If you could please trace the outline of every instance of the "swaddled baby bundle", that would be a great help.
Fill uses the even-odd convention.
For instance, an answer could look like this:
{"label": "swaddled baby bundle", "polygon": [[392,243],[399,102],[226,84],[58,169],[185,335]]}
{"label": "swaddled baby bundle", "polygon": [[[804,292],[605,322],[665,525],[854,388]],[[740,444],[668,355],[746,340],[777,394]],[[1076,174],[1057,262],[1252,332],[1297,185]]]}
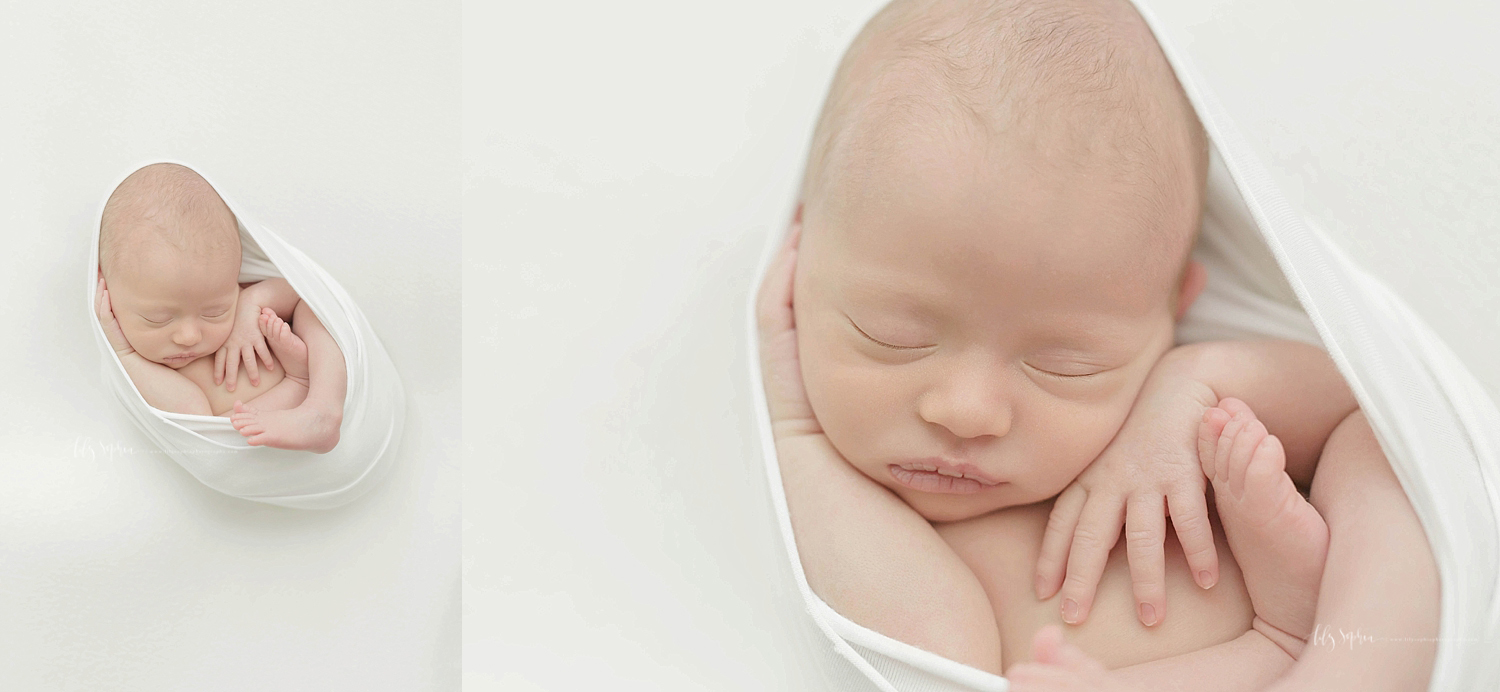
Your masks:
{"label": "swaddled baby bundle", "polygon": [[391,465],[400,440],[405,414],[404,390],[392,362],[357,305],[326,271],[270,230],[254,224],[218,185],[213,186],[236,217],[242,250],[240,283],[283,277],[320,320],[343,353],[347,372],[347,386],[338,446],[325,454],[249,445],[226,417],[165,412],[149,405],[132,382],[107,339],[93,309],[97,290],[99,223],[94,224],[87,278],[88,317],[101,355],[103,377],[134,422],[150,440],[202,483],[220,492],[245,499],[296,508],[327,509],[351,502],[375,485]]}
{"label": "swaddled baby bundle", "polygon": [[[1405,304],[1290,208],[1182,53],[1163,41],[1161,45],[1209,136],[1212,148],[1202,234],[1192,254],[1207,267],[1211,281],[1178,328],[1178,342],[1257,338],[1291,339],[1324,346],[1351,387],[1426,531],[1440,574],[1442,604],[1437,653],[1431,690],[1500,690],[1500,580],[1500,411],[1460,361]],[[833,653],[826,658],[829,677],[843,681],[840,689],[912,692],[1008,689],[1006,679],[951,661],[862,627],[835,612],[811,590],[803,573],[788,512],[763,390],[755,315],[756,287],[748,304],[750,367],[769,485],[791,566],[812,621],[829,639]],[[760,273],[763,277],[781,243],[784,224],[767,218],[767,226],[778,230],[768,236]],[[1140,0],[1138,8],[1161,42],[1159,24]]]}

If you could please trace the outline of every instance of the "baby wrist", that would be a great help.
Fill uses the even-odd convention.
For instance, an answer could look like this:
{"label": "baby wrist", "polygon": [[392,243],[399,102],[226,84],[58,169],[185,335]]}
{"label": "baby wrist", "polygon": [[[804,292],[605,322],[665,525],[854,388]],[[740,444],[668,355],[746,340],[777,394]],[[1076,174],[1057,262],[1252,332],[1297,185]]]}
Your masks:
{"label": "baby wrist", "polygon": [[1199,348],[1199,343],[1174,349],[1163,356],[1152,370],[1144,386],[1144,390],[1167,390],[1178,396],[1185,395],[1203,406],[1205,410],[1216,405],[1220,398],[1214,385],[1211,370],[1213,355]]}

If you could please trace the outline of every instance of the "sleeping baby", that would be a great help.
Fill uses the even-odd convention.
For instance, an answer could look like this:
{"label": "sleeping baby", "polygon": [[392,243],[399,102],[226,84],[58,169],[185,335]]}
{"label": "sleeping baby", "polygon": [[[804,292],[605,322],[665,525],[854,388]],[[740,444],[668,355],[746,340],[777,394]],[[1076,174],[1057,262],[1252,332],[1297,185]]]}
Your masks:
{"label": "sleeping baby", "polygon": [[[759,301],[760,340],[770,414],[797,546],[810,586],[843,616],[883,634],[1013,680],[1013,690],[1132,688],[1193,681],[1224,690],[1333,679],[1366,661],[1322,659],[1305,649],[1318,617],[1392,608],[1377,599],[1319,604],[1319,592],[1363,593],[1329,538],[1382,536],[1421,556],[1431,554],[1363,416],[1327,354],[1309,345],[1276,341],[1174,344],[1174,328],[1208,280],[1202,266],[1188,259],[1200,222],[1208,155],[1208,140],[1149,29],[1127,1],[898,2],[871,19],[840,65],[818,123],[789,240],[766,278]],[[1417,607],[1397,606],[1406,633],[1435,631],[1436,580],[1395,577],[1383,598],[1415,592]],[[1381,690],[1424,683],[1433,658],[1430,645],[1374,665]],[[1348,490],[1355,488],[1401,499],[1372,508]]]}
{"label": "sleeping baby", "polygon": [[108,199],[101,219],[96,312],[105,334],[137,389],[151,407],[170,412],[228,417],[250,445],[326,453],[338,444],[347,377],[343,356],[326,328],[283,278],[238,284],[242,256],[236,217],[208,182],[187,167],[162,163],[144,167],[128,176]]}

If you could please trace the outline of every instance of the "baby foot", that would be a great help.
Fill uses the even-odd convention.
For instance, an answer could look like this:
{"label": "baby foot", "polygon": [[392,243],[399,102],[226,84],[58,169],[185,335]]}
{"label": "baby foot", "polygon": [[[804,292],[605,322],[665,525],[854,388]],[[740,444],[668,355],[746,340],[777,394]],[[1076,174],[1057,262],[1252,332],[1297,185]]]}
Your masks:
{"label": "baby foot", "polygon": [[260,329],[277,360],[281,362],[285,375],[307,385],[309,378],[308,351],[305,342],[292,331],[291,327],[270,308],[263,308],[259,318]]}
{"label": "baby foot", "polygon": [[1278,629],[1305,642],[1312,632],[1319,589],[1329,541],[1328,527],[1315,508],[1298,491],[1285,470],[1285,452],[1278,438],[1271,435],[1244,402],[1228,397],[1205,414],[1199,433],[1200,461],[1213,486],[1216,505],[1229,545],[1240,567],[1257,617]]}
{"label": "baby foot", "polygon": [[236,401],[230,419],[236,430],[245,437],[250,445],[261,445],[277,448],[325,453],[333,449],[340,439],[341,416],[328,413],[311,406],[300,406],[294,409],[265,411]]}

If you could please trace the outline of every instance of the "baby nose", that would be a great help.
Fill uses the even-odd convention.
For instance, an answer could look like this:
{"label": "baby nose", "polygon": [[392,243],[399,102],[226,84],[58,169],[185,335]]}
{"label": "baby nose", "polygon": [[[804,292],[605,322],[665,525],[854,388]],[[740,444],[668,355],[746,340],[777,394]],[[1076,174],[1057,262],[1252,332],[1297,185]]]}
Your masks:
{"label": "baby nose", "polygon": [[187,322],[173,334],[173,341],[178,345],[184,347],[190,347],[198,343],[201,339],[201,330],[189,322]]}
{"label": "baby nose", "polygon": [[959,438],[970,439],[988,436],[1001,437],[1009,433],[1013,418],[1012,408],[1005,376],[994,373],[976,373],[971,371],[956,375],[943,384],[928,391],[919,402],[919,413],[924,420],[941,426]]}

